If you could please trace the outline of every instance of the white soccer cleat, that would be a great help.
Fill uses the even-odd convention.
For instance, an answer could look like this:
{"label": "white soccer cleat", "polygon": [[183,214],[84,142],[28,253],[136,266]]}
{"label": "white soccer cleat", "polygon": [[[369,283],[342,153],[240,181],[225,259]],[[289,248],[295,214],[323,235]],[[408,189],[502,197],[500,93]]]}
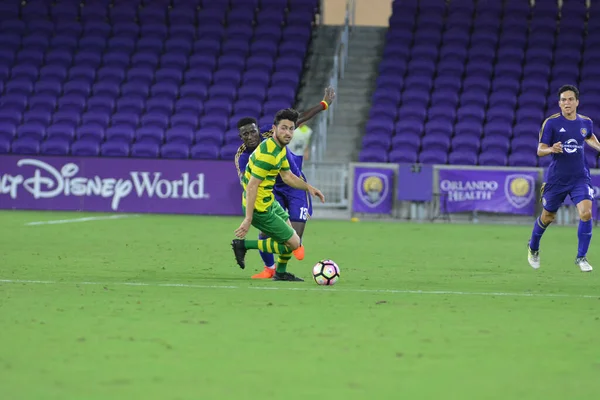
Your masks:
{"label": "white soccer cleat", "polygon": [[538,251],[534,251],[530,249],[529,244],[528,246],[528,261],[530,266],[535,269],[539,269],[540,268],[540,264],[539,249]]}
{"label": "white soccer cleat", "polygon": [[594,269],[592,267],[587,260],[586,257],[578,257],[575,262],[579,267],[582,272],[590,272]]}

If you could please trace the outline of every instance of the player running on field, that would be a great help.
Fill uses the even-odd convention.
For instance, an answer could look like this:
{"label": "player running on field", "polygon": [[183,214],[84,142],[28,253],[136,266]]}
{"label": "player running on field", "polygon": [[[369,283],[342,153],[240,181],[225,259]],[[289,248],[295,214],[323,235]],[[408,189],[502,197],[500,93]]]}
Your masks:
{"label": "player running on field", "polygon": [[[304,281],[286,271],[288,263],[292,256],[292,252],[300,246],[300,238],[291,225],[288,214],[274,198],[273,190],[278,174],[286,184],[294,188],[302,190],[320,198],[324,203],[324,196],[320,191],[295,175],[290,170],[286,146],[292,139],[299,116],[298,112],[292,109],[285,109],[278,112],[275,117],[273,127],[273,136],[261,142],[251,155],[241,180],[243,188],[242,205],[245,217],[235,234],[239,239],[234,239],[231,243],[237,263],[241,268],[245,269],[245,255],[248,249],[257,249],[264,252],[279,255],[272,280],[295,281]],[[267,239],[253,240],[243,240],[251,225],[266,235]]]}
{"label": "player running on field", "polygon": [[[275,198],[284,209],[288,212],[292,226],[302,240],[307,219],[312,215],[312,201],[305,191],[292,188],[284,183],[278,175],[273,190]],[[264,126],[259,129],[256,120],[252,118],[243,118],[238,123],[239,135],[243,142],[236,155],[235,162],[238,173],[241,179],[248,162],[250,155],[261,141],[272,136],[272,126]],[[320,112],[326,110],[335,98],[335,90],[331,87],[326,87],[323,100],[319,104],[300,114],[294,136],[295,137],[301,125],[312,118]],[[275,270],[275,264],[273,254],[260,251],[260,255],[264,263],[264,270],[252,276],[253,279],[268,279],[273,277]],[[291,172],[306,182],[306,178],[302,172],[303,155],[294,154],[287,145],[287,156]],[[304,257],[304,248],[301,242],[300,247],[293,252],[294,256],[301,261]],[[261,231],[258,239],[265,239],[268,237]],[[303,147],[307,144],[302,142]],[[292,144],[296,140],[292,139]]]}
{"label": "player running on field", "polygon": [[542,186],[542,198],[543,210],[541,215],[535,222],[528,246],[528,262],[535,270],[540,267],[539,247],[541,238],[548,226],[554,221],[556,213],[568,195],[576,205],[579,213],[580,220],[578,230],[578,250],[575,262],[579,267],[581,271],[588,272],[593,270],[586,257],[592,234],[592,202],[594,191],[591,185],[590,173],[584,155],[584,142],[600,152],[600,143],[593,132],[593,124],[591,119],[585,116],[577,114],[577,108],[579,104],[579,90],[574,86],[566,85],[559,88],[559,105],[562,111],[549,117],[543,122],[540,132],[537,153],[540,157],[551,155],[552,159],[549,167],[546,181]]}

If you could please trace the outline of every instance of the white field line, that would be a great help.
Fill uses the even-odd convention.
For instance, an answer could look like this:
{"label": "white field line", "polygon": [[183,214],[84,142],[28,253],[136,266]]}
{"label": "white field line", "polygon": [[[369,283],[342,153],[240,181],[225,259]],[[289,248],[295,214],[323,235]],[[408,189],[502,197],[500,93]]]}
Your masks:
{"label": "white field line", "polygon": [[[132,286],[161,287],[193,288],[198,289],[226,289],[233,290],[237,289],[260,290],[304,291],[372,293],[409,294],[432,295],[507,297],[525,297],[548,298],[577,298],[600,299],[600,294],[595,295],[585,294],[565,294],[513,292],[477,292],[461,291],[439,290],[411,290],[389,289],[366,289],[331,287],[305,287],[299,286],[295,287],[283,286],[243,286],[221,285],[206,285],[175,283],[155,283],[133,282],[65,282],[42,280],[28,280],[0,279],[0,284],[4,283],[9,284],[28,284],[61,285]],[[281,285],[296,285],[296,283],[290,283],[282,282]]]}
{"label": "white field line", "polygon": [[138,214],[125,214],[121,215],[102,216],[96,217],[86,217],[71,219],[53,220],[29,222],[24,225],[28,226],[49,225],[56,224],[75,223],[104,220],[120,219],[125,218],[138,217]]}

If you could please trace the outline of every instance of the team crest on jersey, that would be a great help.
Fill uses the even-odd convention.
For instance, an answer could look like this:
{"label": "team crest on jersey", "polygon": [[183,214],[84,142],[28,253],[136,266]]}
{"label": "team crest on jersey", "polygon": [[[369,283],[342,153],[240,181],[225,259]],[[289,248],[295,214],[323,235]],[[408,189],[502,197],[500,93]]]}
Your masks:
{"label": "team crest on jersey", "polygon": [[581,131],[581,135],[585,137],[586,135],[587,137],[588,132],[586,128],[581,128],[580,133]]}
{"label": "team crest on jersey", "polygon": [[387,197],[390,187],[388,176],[375,172],[366,172],[361,174],[360,174],[357,180],[357,188],[358,194],[364,204],[371,208],[374,208],[380,205]]}
{"label": "team crest on jersey", "polygon": [[506,177],[504,190],[506,198],[511,205],[516,208],[522,208],[530,204],[534,196],[534,192],[535,182],[533,177],[531,176],[519,174],[511,174]]}

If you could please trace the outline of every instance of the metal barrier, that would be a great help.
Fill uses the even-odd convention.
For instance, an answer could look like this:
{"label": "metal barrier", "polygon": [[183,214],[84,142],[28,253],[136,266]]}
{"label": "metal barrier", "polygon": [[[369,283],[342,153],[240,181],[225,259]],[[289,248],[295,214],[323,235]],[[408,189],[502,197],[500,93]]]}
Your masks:
{"label": "metal barrier", "polygon": [[[333,66],[330,73],[329,84],[337,89],[339,80],[343,79],[348,58],[348,51],[349,37],[355,22],[355,0],[347,0],[346,4],[345,21],[343,28],[337,43],[333,58]],[[326,153],[328,128],[333,121],[336,108],[336,104],[339,100],[339,96],[330,106],[327,112],[318,114],[314,132],[311,138],[311,160],[318,162],[322,161]]]}
{"label": "metal barrier", "polygon": [[303,171],[309,183],[322,191],[326,199],[324,204],[317,201],[313,201],[313,207],[326,209],[335,208],[347,209],[349,204],[348,199],[348,165],[339,163],[317,163],[311,162],[303,164]]}

